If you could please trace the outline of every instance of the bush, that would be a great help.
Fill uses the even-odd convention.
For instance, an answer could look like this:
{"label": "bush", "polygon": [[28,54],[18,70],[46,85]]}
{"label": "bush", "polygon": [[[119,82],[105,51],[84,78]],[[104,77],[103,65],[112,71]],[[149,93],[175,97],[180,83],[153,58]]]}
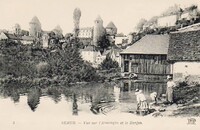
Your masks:
{"label": "bush", "polygon": [[109,70],[113,68],[118,68],[119,66],[117,61],[113,61],[110,57],[106,57],[106,59],[100,64],[100,68],[104,70]]}

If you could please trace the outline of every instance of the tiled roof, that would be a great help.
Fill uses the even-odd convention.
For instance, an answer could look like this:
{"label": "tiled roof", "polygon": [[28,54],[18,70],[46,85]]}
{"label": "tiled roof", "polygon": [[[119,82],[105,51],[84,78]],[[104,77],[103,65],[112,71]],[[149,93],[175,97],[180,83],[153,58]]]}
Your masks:
{"label": "tiled roof", "polygon": [[170,34],[170,41],[168,55],[168,60],[173,61],[200,61],[200,31],[199,29],[193,30],[191,28],[187,28],[187,29],[183,31],[183,30],[179,32],[173,33]]}
{"label": "tiled roof", "polygon": [[81,28],[79,29],[81,30],[93,30],[93,27],[83,27]]}
{"label": "tiled roof", "polygon": [[37,16],[34,16],[31,21],[30,23],[35,23],[40,25],[41,24]]}
{"label": "tiled roof", "polygon": [[21,39],[17,36],[13,34],[7,33],[4,32],[4,33],[8,38],[9,39],[15,40],[19,40]]}
{"label": "tiled roof", "polygon": [[105,27],[108,28],[116,28],[116,27],[112,21]]}
{"label": "tiled roof", "polygon": [[168,53],[169,39],[169,35],[147,35],[145,36],[137,42],[132,45],[128,48],[121,52],[120,54],[166,54]]}

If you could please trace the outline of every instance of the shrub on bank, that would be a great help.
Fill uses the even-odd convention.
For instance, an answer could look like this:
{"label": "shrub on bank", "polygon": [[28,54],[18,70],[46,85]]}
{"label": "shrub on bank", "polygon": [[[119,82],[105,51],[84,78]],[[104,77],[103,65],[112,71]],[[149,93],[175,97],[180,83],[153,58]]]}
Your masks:
{"label": "shrub on bank", "polygon": [[185,83],[184,86],[178,87],[177,86],[174,90],[174,99],[175,103],[182,104],[186,104],[184,103],[199,101],[200,97],[200,85],[192,86],[194,87],[189,86],[185,86]]}

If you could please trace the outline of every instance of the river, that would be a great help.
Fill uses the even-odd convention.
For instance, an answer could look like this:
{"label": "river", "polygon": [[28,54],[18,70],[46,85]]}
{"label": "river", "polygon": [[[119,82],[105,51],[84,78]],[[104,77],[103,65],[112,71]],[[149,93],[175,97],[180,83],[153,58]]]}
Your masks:
{"label": "river", "polygon": [[21,116],[26,115],[32,115],[36,116],[41,114],[45,116],[51,114],[56,116],[60,114],[68,116],[69,115],[77,116],[82,114],[87,115],[102,115],[100,114],[106,115],[113,112],[124,113],[130,113],[135,111],[136,107],[136,102],[135,89],[141,89],[145,95],[148,101],[151,102],[149,95],[153,92],[157,92],[159,97],[160,96],[165,93],[165,89],[166,83],[136,83],[129,80],[125,81],[121,81],[117,83],[90,83],[82,85],[65,86],[35,87],[31,87],[13,86],[1,87],[0,94],[1,118],[5,114],[16,114]]}

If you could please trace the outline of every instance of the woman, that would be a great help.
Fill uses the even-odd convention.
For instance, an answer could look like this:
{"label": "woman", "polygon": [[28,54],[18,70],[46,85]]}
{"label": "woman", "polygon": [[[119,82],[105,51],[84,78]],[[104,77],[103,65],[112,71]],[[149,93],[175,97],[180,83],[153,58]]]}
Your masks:
{"label": "woman", "polygon": [[152,92],[150,95],[150,97],[154,104],[157,104],[157,92]]}
{"label": "woman", "polygon": [[167,88],[166,93],[167,103],[168,101],[171,105],[173,102],[173,89],[176,85],[172,79],[172,77],[171,76],[167,76],[167,81],[168,79],[167,84]]}
{"label": "woman", "polygon": [[136,94],[135,92],[137,100],[137,111],[145,111],[143,112],[148,113],[149,109],[149,106],[146,100],[145,96],[142,92],[142,90],[136,90]]}

